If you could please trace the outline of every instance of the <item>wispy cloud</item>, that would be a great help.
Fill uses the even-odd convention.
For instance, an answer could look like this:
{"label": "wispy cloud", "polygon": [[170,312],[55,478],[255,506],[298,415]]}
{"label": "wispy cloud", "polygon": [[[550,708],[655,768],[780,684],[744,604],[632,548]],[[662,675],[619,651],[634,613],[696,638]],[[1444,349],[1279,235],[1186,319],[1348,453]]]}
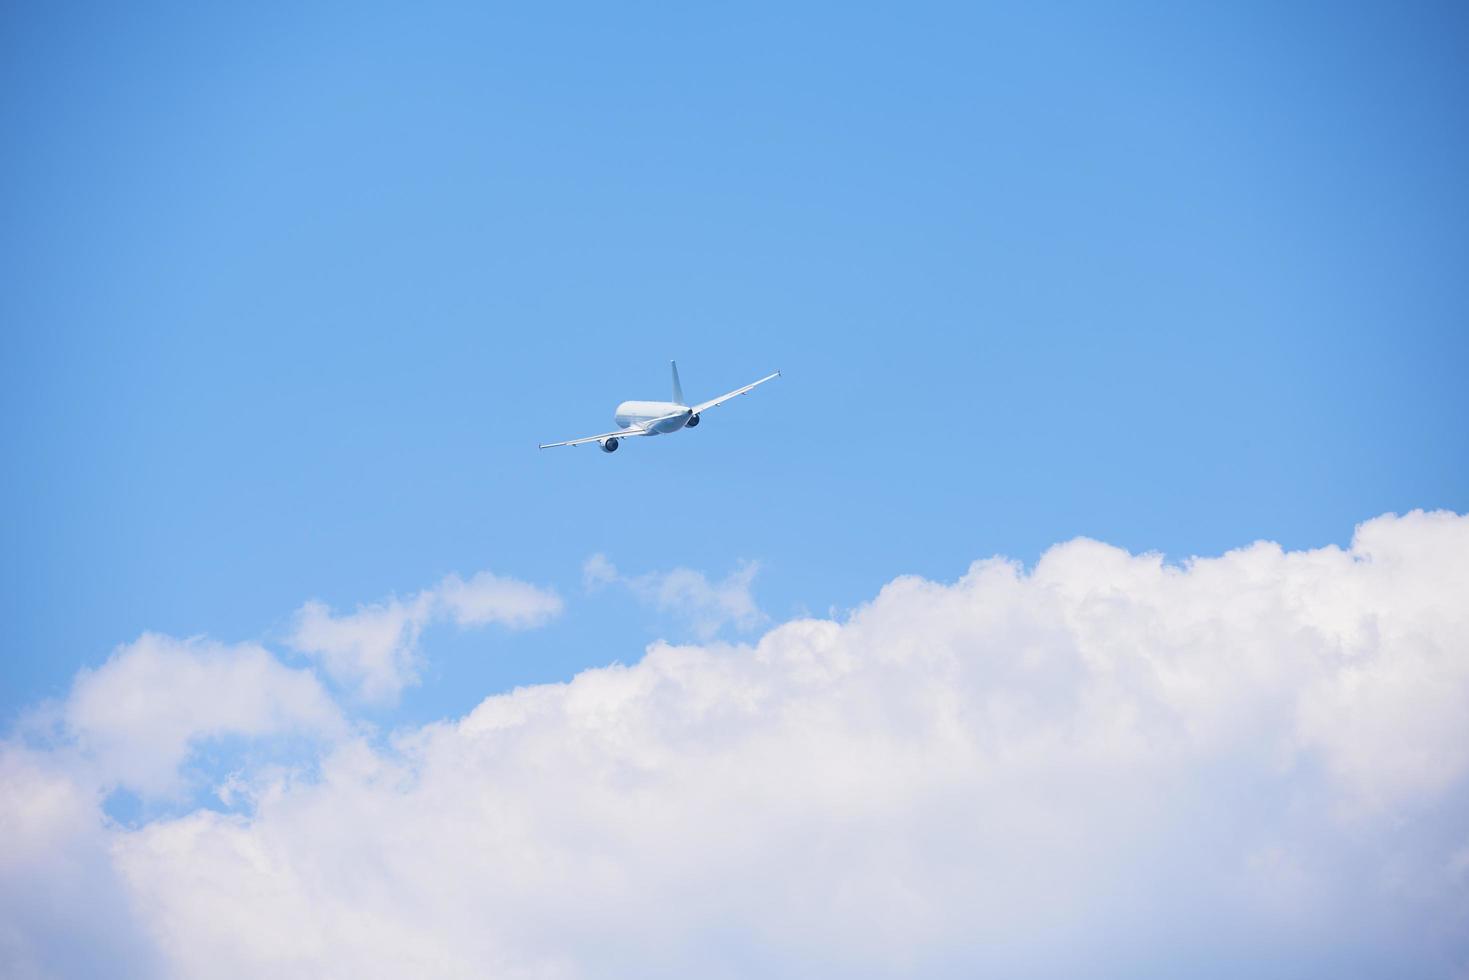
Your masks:
{"label": "wispy cloud", "polygon": [[554,591],[482,571],[466,581],[452,573],[434,586],[404,599],[393,598],[359,607],[353,613],[335,614],[324,604],[313,599],[298,609],[287,643],[293,648],[316,659],[334,681],[350,689],[363,701],[382,703],[394,700],[405,686],[418,681],[418,642],[421,631],[433,621],[447,620],[467,629],[496,623],[511,629],[525,629],[541,625],[560,613],[564,603]]}
{"label": "wispy cloud", "polygon": [[641,602],[683,622],[701,639],[709,640],[726,625],[747,632],[769,621],[753,597],[752,586],[760,567],[757,562],[743,562],[723,580],[711,581],[704,573],[685,568],[629,576],[622,574],[604,554],[591,555],[583,564],[583,584],[591,591],[615,584],[625,587]]}

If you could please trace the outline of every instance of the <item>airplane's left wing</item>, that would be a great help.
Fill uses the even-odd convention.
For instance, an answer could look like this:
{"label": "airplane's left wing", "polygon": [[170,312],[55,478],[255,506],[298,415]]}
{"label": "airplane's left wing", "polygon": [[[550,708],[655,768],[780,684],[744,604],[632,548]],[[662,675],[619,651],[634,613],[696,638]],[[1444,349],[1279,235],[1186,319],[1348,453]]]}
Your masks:
{"label": "airplane's left wing", "polygon": [[611,438],[619,439],[647,435],[646,429],[642,426],[635,426],[615,431],[571,440],[538,445],[540,449],[551,448],[562,446],[573,446],[593,442],[599,442]]}
{"label": "airplane's left wing", "polygon": [[778,371],[750,384],[692,407],[692,412],[696,415],[706,410],[745,393],[766,382],[780,376],[780,372]]}
{"label": "airplane's left wing", "polygon": [[571,446],[600,441],[610,438],[616,438],[620,439],[630,437],[645,436],[649,434],[649,427],[655,423],[665,421],[683,414],[681,411],[655,418],[615,431],[566,441],[539,445],[540,449],[564,446]]}

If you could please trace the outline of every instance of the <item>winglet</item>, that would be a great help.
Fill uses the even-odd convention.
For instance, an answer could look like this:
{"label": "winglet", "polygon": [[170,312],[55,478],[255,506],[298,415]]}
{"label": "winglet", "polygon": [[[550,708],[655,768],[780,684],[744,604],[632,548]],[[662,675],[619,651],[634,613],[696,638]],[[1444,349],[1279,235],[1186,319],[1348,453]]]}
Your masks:
{"label": "winglet", "polygon": [[676,362],[671,360],[672,384],[672,399],[675,404],[680,405],[684,404],[680,381],[677,369]]}

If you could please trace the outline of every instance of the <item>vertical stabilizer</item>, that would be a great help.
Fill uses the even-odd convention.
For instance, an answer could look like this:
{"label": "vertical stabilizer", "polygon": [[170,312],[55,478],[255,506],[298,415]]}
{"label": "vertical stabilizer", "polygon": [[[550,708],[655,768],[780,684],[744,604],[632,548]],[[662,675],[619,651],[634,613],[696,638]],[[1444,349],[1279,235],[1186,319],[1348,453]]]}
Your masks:
{"label": "vertical stabilizer", "polygon": [[675,404],[684,405],[684,400],[676,364],[676,361],[671,361],[672,383],[672,400]]}

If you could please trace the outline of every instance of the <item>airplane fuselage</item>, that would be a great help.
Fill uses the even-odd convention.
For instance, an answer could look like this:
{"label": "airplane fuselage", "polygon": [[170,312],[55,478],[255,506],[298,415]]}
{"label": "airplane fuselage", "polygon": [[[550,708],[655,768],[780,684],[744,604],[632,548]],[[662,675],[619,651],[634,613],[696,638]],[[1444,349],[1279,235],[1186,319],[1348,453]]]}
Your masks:
{"label": "airplane fuselage", "polygon": [[686,426],[692,415],[692,410],[687,406],[672,402],[652,401],[627,401],[618,405],[615,411],[614,420],[617,425],[624,428],[647,423],[654,419],[659,419],[647,426],[647,435],[672,433]]}

